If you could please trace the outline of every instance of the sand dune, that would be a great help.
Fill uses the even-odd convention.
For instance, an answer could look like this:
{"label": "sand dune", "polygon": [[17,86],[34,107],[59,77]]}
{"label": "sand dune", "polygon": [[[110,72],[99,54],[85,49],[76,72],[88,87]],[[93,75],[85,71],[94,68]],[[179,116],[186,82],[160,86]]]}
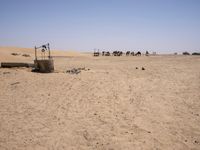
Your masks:
{"label": "sand dune", "polygon": [[[34,56],[34,52],[33,49],[25,48],[9,47],[0,47],[0,60],[1,62],[6,61],[18,61],[16,62],[21,61],[27,61],[25,62],[29,61],[27,62],[31,61]],[[32,57],[22,57],[23,54],[28,54]],[[13,53],[16,53],[21,55],[16,56],[10,55]]]}
{"label": "sand dune", "polygon": [[[35,58],[35,53],[34,48],[27,48],[11,47],[0,47],[0,61],[11,61],[11,62],[15,61],[19,62],[20,61],[30,62],[31,61]],[[67,50],[69,51],[53,50],[51,50],[51,55],[54,56],[68,56],[72,57],[79,56],[84,56],[84,54],[78,53],[80,52],[72,51]],[[27,54],[31,56],[32,57],[24,57],[21,55],[26,54]],[[19,54],[18,56],[14,56],[10,54],[15,53]],[[38,56],[40,57],[41,55],[39,52]]]}
{"label": "sand dune", "polygon": [[[172,56],[128,57],[124,56],[120,57],[94,57],[88,56],[80,57],[79,54],[72,52],[71,57],[54,57],[56,73],[46,74],[34,73],[29,69],[21,68],[11,68],[13,69],[0,68],[0,149],[17,149],[21,150],[30,149],[57,149],[92,150],[96,149],[101,150],[164,149],[189,150],[187,149],[196,150],[200,149],[200,57],[196,56]],[[0,48],[0,61],[30,61],[34,58],[32,49]],[[79,75],[66,73],[67,69],[85,67]],[[26,58],[19,56],[10,56],[11,52],[29,53],[32,58]],[[58,53],[53,54],[65,54],[69,56],[69,52]],[[140,69],[144,66],[145,70]]]}

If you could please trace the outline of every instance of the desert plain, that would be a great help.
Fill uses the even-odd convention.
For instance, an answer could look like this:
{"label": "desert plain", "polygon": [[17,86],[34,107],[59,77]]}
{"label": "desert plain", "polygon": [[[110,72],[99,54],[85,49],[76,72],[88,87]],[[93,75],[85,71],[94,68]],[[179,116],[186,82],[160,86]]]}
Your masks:
{"label": "desert plain", "polygon": [[[0,149],[5,150],[97,150],[165,150],[200,150],[200,56],[167,55],[145,56],[123,56],[119,57],[107,56],[93,57],[91,53],[86,53],[53,51],[52,55],[54,56],[55,72],[47,74],[31,72],[31,68],[0,68]],[[32,63],[34,59],[34,49],[10,47],[0,47],[0,62],[25,62]],[[65,72],[74,68],[85,68],[78,74],[71,74]],[[29,54],[31,57],[22,57],[24,53]],[[17,56],[11,55],[11,53],[20,53]],[[145,70],[140,69],[144,66]]]}

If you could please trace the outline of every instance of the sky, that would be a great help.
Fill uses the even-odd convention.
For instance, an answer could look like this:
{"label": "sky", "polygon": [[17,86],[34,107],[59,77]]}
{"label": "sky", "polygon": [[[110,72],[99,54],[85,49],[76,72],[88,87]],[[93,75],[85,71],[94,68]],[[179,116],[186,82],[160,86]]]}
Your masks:
{"label": "sky", "polygon": [[165,52],[177,52],[186,51],[191,52],[196,51],[200,51],[200,0],[0,0],[0,46],[6,46],[29,47],[39,46],[46,43],[50,43],[51,49],[87,51],[93,51],[94,48],[102,50],[121,50],[125,51],[129,50],[134,51],[139,50],[144,51],[148,50],[162,53]]}

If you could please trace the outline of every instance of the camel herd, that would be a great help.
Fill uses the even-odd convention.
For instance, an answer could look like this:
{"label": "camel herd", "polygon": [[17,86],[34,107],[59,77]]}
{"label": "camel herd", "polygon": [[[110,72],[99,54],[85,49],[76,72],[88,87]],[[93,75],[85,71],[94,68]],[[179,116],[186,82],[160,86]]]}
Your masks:
{"label": "camel herd", "polygon": [[[108,51],[104,51],[100,52],[98,51],[94,51],[94,54],[92,55],[97,56],[101,56],[99,55],[106,56],[122,56],[124,54],[127,56],[141,56],[142,53],[139,51],[135,53],[134,51],[126,51],[125,53],[121,51],[113,51],[112,53]],[[149,52],[147,50],[145,54],[147,56],[149,56]]]}

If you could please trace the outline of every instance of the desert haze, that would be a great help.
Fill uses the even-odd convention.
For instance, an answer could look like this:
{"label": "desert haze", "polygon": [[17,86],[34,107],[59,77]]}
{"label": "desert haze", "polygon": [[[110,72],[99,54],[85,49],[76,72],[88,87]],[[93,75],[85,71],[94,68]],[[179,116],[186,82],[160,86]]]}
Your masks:
{"label": "desert haze", "polygon": [[[72,52],[53,51],[52,56],[64,56],[62,57],[54,57],[55,72],[47,74],[31,72],[31,68],[0,68],[0,149],[5,150],[9,149],[24,150],[30,149],[41,150],[67,149],[80,150],[121,150],[144,149],[148,150],[152,149],[185,150],[191,149],[194,150],[200,150],[200,56],[167,55],[157,56],[123,56],[119,57],[109,56],[105,56],[93,57],[92,54]],[[34,49],[8,47],[0,47],[0,62],[25,62],[32,63],[34,59]],[[71,74],[66,71],[75,68],[82,68],[80,74]],[[22,54],[27,54],[31,57],[23,57]],[[16,53],[20,55],[11,55],[11,53]]]}

